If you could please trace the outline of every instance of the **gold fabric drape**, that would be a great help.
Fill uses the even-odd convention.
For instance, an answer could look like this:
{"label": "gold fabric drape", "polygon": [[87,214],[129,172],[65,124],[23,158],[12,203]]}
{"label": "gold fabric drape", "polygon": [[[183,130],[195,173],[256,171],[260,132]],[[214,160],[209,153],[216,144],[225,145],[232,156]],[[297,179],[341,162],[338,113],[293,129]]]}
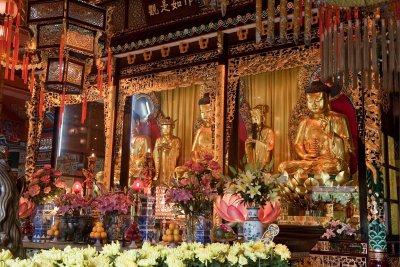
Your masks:
{"label": "gold fabric drape", "polygon": [[200,117],[198,102],[200,98],[200,85],[192,85],[192,86],[173,89],[174,90],[161,91],[160,104],[161,110],[164,115],[170,117],[174,120],[176,120],[173,134],[181,138],[182,144],[181,154],[177,166],[181,165],[186,161],[191,159],[191,151],[194,138],[194,125]]}
{"label": "gold fabric drape", "polygon": [[273,152],[274,164],[274,170],[277,170],[279,163],[291,159],[290,154],[289,125],[289,119],[299,97],[299,92],[297,86],[298,75],[300,68],[291,68],[293,69],[282,70],[243,77],[243,81],[245,86],[245,97],[251,108],[261,104],[269,106],[269,111],[267,117],[268,126],[274,130],[275,134],[275,144]]}

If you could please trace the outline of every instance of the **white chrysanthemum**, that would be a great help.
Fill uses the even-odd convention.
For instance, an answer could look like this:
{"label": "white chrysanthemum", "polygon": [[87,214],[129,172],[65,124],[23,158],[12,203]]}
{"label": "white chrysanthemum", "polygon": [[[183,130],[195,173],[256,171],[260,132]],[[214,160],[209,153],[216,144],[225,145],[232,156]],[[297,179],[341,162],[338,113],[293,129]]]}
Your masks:
{"label": "white chrysanthemum", "polygon": [[8,250],[1,250],[0,255],[0,259],[1,261],[5,261],[9,259],[12,259],[13,257],[12,253]]}
{"label": "white chrysanthemum", "polygon": [[274,249],[275,253],[279,255],[283,260],[287,260],[291,258],[291,254],[289,250],[286,245],[278,244],[277,244]]}
{"label": "white chrysanthemum", "polygon": [[140,250],[135,249],[133,250],[125,251],[119,255],[116,259],[115,263],[116,267],[128,267],[132,266],[135,267],[137,266],[137,262],[140,257]]}
{"label": "white chrysanthemum", "polygon": [[[94,256],[88,259],[88,263],[90,266],[97,267],[108,267],[113,265],[110,262],[109,258],[103,255],[94,255]],[[128,265],[131,266],[133,265]]]}
{"label": "white chrysanthemum", "polygon": [[232,254],[228,254],[227,260],[233,265],[236,265],[238,261],[238,257],[236,255]]}
{"label": "white chrysanthemum", "polygon": [[240,254],[239,259],[238,261],[239,265],[247,265],[248,264],[248,260],[242,255],[241,256]]}
{"label": "white chrysanthemum", "polygon": [[110,257],[114,256],[118,256],[120,253],[121,245],[117,242],[118,243],[112,242],[111,244],[107,244],[103,246],[102,251],[99,253],[102,255]]}

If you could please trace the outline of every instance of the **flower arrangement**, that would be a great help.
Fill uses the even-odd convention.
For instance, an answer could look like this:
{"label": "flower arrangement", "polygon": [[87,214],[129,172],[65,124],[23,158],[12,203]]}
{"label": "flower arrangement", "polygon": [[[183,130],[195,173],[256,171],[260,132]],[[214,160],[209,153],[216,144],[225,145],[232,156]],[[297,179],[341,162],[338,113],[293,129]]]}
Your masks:
{"label": "flower arrangement", "polygon": [[141,249],[126,250],[122,252],[119,243],[114,243],[103,246],[102,251],[96,251],[95,247],[81,248],[76,248],[66,247],[63,251],[55,249],[47,250],[43,250],[31,258],[22,260],[18,258],[14,259],[9,251],[4,251],[0,252],[0,265],[5,266],[95,266],[103,267],[114,266],[118,267],[143,266],[168,266],[172,267],[197,266],[215,266],[226,267],[230,266],[234,267],[243,266],[267,266],[284,267],[289,266],[289,261],[291,254],[287,247],[283,245],[271,243],[267,245],[261,242],[237,243],[231,246],[219,243],[215,243],[204,246],[199,243],[190,244],[184,243],[176,248],[172,248],[159,245],[153,246],[146,242]]}
{"label": "flower arrangement", "polygon": [[57,197],[54,201],[55,205],[59,208],[58,212],[62,215],[64,215],[68,213],[75,214],[73,215],[79,214],[80,210],[84,208],[86,208],[90,205],[90,201],[89,201],[80,194],[67,193],[67,194],[62,195]]}
{"label": "flower arrangement", "polygon": [[269,171],[272,166],[272,161],[270,166],[262,169],[258,163],[254,166],[251,164],[247,164],[244,170],[237,170],[231,167],[230,170],[234,176],[227,185],[225,193],[232,194],[240,196],[240,202],[245,204],[246,207],[254,207],[265,206],[269,202],[274,202],[279,200],[278,191],[279,191],[278,184],[278,178],[281,176],[272,176]]}
{"label": "flower arrangement", "polygon": [[221,169],[218,163],[214,161],[212,155],[205,154],[200,162],[189,161],[185,163],[186,171],[182,178],[174,181],[172,188],[167,190],[166,195],[166,201],[179,211],[183,212],[185,215],[196,216],[207,216],[211,214],[213,205],[213,201],[217,193],[222,193],[223,189],[223,180],[221,176]]}
{"label": "flower arrangement", "polygon": [[52,166],[48,164],[43,167],[43,168],[36,171],[32,176],[31,180],[28,181],[27,187],[26,191],[23,196],[38,205],[42,205],[50,202],[57,196],[65,192],[66,184],[64,180],[60,178],[61,174],[62,173],[50,167]]}
{"label": "flower arrangement", "polygon": [[110,193],[99,196],[92,202],[92,207],[97,210],[101,212],[101,214],[106,214],[104,213],[112,212],[120,214],[127,214],[130,209],[131,204],[132,206],[132,201],[130,200],[128,196],[121,192],[113,192],[115,193]]}
{"label": "flower arrangement", "polygon": [[351,239],[355,238],[356,230],[355,228],[354,228],[349,224],[342,222],[339,220],[331,220],[326,228],[326,232],[322,235],[322,238],[339,240],[340,239]]}

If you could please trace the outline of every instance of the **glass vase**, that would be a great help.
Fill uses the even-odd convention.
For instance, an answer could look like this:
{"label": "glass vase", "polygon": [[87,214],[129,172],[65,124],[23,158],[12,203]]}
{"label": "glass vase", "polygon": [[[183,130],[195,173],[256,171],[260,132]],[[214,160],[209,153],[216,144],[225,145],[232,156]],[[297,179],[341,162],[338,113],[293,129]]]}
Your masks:
{"label": "glass vase", "polygon": [[186,242],[189,243],[194,243],[196,240],[196,226],[197,220],[196,216],[190,215],[186,215]]}
{"label": "glass vase", "polygon": [[248,212],[248,217],[244,223],[243,226],[243,231],[244,237],[246,242],[253,241],[257,241],[261,238],[262,234],[262,224],[258,217],[258,207],[250,207],[252,208],[247,208]]}

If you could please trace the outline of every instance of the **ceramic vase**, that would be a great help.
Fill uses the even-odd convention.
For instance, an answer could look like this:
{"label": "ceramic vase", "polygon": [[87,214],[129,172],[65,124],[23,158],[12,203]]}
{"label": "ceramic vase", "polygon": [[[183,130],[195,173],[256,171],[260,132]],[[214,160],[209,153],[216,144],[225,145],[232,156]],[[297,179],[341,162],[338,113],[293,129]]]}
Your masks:
{"label": "ceramic vase", "polygon": [[243,226],[243,232],[244,238],[246,242],[253,241],[257,241],[261,238],[262,234],[262,224],[258,217],[258,207],[254,207],[250,208],[247,208],[248,212],[248,217],[244,223]]}

